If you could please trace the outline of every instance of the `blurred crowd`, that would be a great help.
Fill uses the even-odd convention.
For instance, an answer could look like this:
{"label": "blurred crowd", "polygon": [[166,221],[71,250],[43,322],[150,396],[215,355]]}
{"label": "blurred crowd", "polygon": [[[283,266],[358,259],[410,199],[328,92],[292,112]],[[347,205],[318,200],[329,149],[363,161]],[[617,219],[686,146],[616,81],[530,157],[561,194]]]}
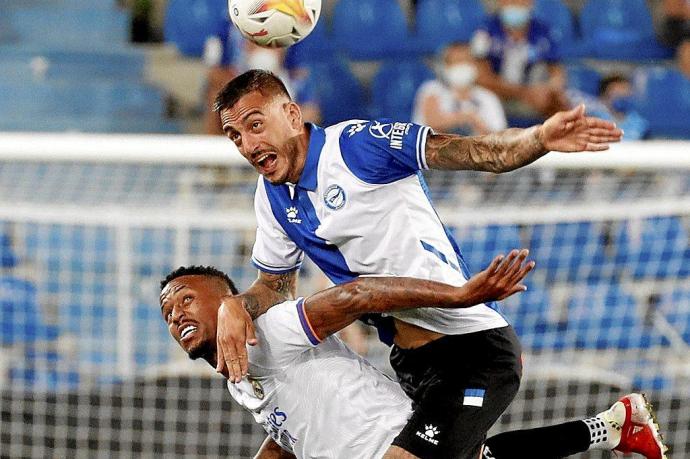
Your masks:
{"label": "blurred crowd", "polygon": [[[572,52],[565,56],[552,26],[535,15],[535,0],[495,0],[490,14],[466,41],[453,41],[443,46],[424,61],[433,71],[416,89],[410,102],[409,120],[428,125],[436,130],[471,135],[478,135],[501,130],[511,125],[530,124],[559,111],[584,103],[591,114],[616,121],[625,130],[627,141],[649,137],[648,114],[640,113],[635,104],[645,90],[646,74],[634,65],[602,65],[603,70],[591,91],[582,90],[582,84],[570,84],[566,64],[572,61]],[[206,40],[202,59],[209,67],[206,100],[209,107],[218,90],[232,77],[250,68],[261,68],[272,71],[284,80],[296,101],[302,105],[306,119],[317,123],[322,121],[321,102],[309,79],[310,70],[309,59],[300,58],[298,51],[260,48],[243,39],[226,17],[221,17],[215,33]],[[690,0],[664,0],[658,7],[663,17],[658,35],[663,44],[674,49],[675,62],[661,59],[662,66],[673,68],[690,81]],[[205,109],[205,129],[208,134],[221,134],[217,116]]]}

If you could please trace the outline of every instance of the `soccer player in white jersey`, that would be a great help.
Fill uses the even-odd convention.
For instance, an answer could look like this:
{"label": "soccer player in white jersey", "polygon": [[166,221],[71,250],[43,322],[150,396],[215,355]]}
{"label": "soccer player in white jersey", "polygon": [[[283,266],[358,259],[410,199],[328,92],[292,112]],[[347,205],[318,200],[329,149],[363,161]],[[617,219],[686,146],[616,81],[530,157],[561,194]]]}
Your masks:
{"label": "soccer player in white jersey", "polygon": [[[600,151],[621,138],[622,132],[609,122],[585,116],[583,107],[556,114],[541,125],[526,129],[510,129],[485,136],[469,137],[432,133],[426,126],[383,120],[352,120],[326,128],[303,123],[299,106],[292,101],[280,80],[268,72],[251,70],[230,81],[219,94],[216,103],[225,133],[260,174],[254,203],[258,226],[252,260],[259,270],[259,278],[248,290],[219,309],[219,371],[227,365],[231,379],[238,382],[247,368],[246,342],[254,343],[252,320],[275,304],[294,297],[297,273],[305,252],[336,285],[363,275],[409,276],[461,286],[471,276],[457,245],[443,225],[428,198],[421,169],[471,169],[497,173],[513,170],[535,161],[549,151]],[[461,309],[421,308],[392,313],[387,317],[373,317],[382,340],[392,345],[391,364],[403,389],[414,401],[415,412],[394,443],[420,457],[477,458],[486,434],[517,393],[521,374],[519,341],[494,302]],[[443,434],[436,444],[415,435],[429,424],[437,425]],[[466,391],[482,395],[478,406],[465,404]],[[565,443],[559,441],[548,447],[562,448]]]}
{"label": "soccer player in white jersey", "polygon": [[[410,278],[361,278],[296,301],[287,301],[274,307],[255,321],[259,345],[249,350],[249,376],[238,384],[228,381],[227,386],[233,398],[253,415],[269,434],[256,457],[260,459],[300,458],[365,459],[415,457],[402,448],[390,445],[412,414],[410,401],[399,386],[345,346],[339,339],[331,335],[354,321],[362,313],[400,310],[423,304],[431,304],[443,308],[467,307],[478,302],[503,298],[524,289],[521,282],[533,265],[525,262],[524,252],[519,255],[515,252],[502,262],[498,259],[488,268],[460,287]],[[161,309],[172,336],[191,358],[203,358],[214,367],[217,361],[216,340],[217,314],[220,304],[238,292],[227,275],[211,267],[192,266],[178,268],[161,281]],[[596,427],[590,440],[597,448],[639,452],[640,439],[652,436],[653,423],[642,396],[633,393],[596,417],[572,422],[588,432],[587,422]],[[549,458],[554,456],[540,454],[534,444],[511,446],[510,436],[516,432],[507,432],[487,440],[487,456],[498,459],[522,457]],[[432,443],[443,437],[437,425],[428,425],[416,434]]]}

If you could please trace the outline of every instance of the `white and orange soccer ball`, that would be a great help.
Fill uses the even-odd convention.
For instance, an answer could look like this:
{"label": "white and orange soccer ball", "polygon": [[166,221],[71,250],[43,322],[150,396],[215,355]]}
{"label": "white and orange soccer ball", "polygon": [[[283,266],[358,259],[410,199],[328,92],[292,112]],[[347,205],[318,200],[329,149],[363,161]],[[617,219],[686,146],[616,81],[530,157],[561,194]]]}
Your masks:
{"label": "white and orange soccer ball", "polygon": [[232,21],[244,37],[262,46],[269,47],[285,47],[290,46],[304,39],[314,28],[319,18],[321,10],[321,0],[228,0],[229,13]]}

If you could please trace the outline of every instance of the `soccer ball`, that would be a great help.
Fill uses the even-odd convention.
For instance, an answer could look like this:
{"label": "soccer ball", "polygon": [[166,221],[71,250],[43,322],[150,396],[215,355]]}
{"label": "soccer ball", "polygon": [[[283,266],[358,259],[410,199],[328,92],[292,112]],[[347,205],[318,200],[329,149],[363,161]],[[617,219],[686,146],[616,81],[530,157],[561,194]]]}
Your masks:
{"label": "soccer ball", "polygon": [[228,0],[229,13],[232,21],[244,37],[262,46],[269,47],[285,47],[290,46],[304,39],[314,28],[318,20],[321,9],[321,0]]}

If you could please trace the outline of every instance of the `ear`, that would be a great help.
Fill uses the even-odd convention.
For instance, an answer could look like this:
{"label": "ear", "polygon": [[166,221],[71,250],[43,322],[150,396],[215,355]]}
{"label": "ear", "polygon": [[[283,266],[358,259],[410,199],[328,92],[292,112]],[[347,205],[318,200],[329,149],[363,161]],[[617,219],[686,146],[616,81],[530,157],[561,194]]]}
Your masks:
{"label": "ear", "polygon": [[292,101],[290,101],[285,105],[285,109],[291,126],[294,130],[301,130],[303,125],[302,113],[299,105]]}

